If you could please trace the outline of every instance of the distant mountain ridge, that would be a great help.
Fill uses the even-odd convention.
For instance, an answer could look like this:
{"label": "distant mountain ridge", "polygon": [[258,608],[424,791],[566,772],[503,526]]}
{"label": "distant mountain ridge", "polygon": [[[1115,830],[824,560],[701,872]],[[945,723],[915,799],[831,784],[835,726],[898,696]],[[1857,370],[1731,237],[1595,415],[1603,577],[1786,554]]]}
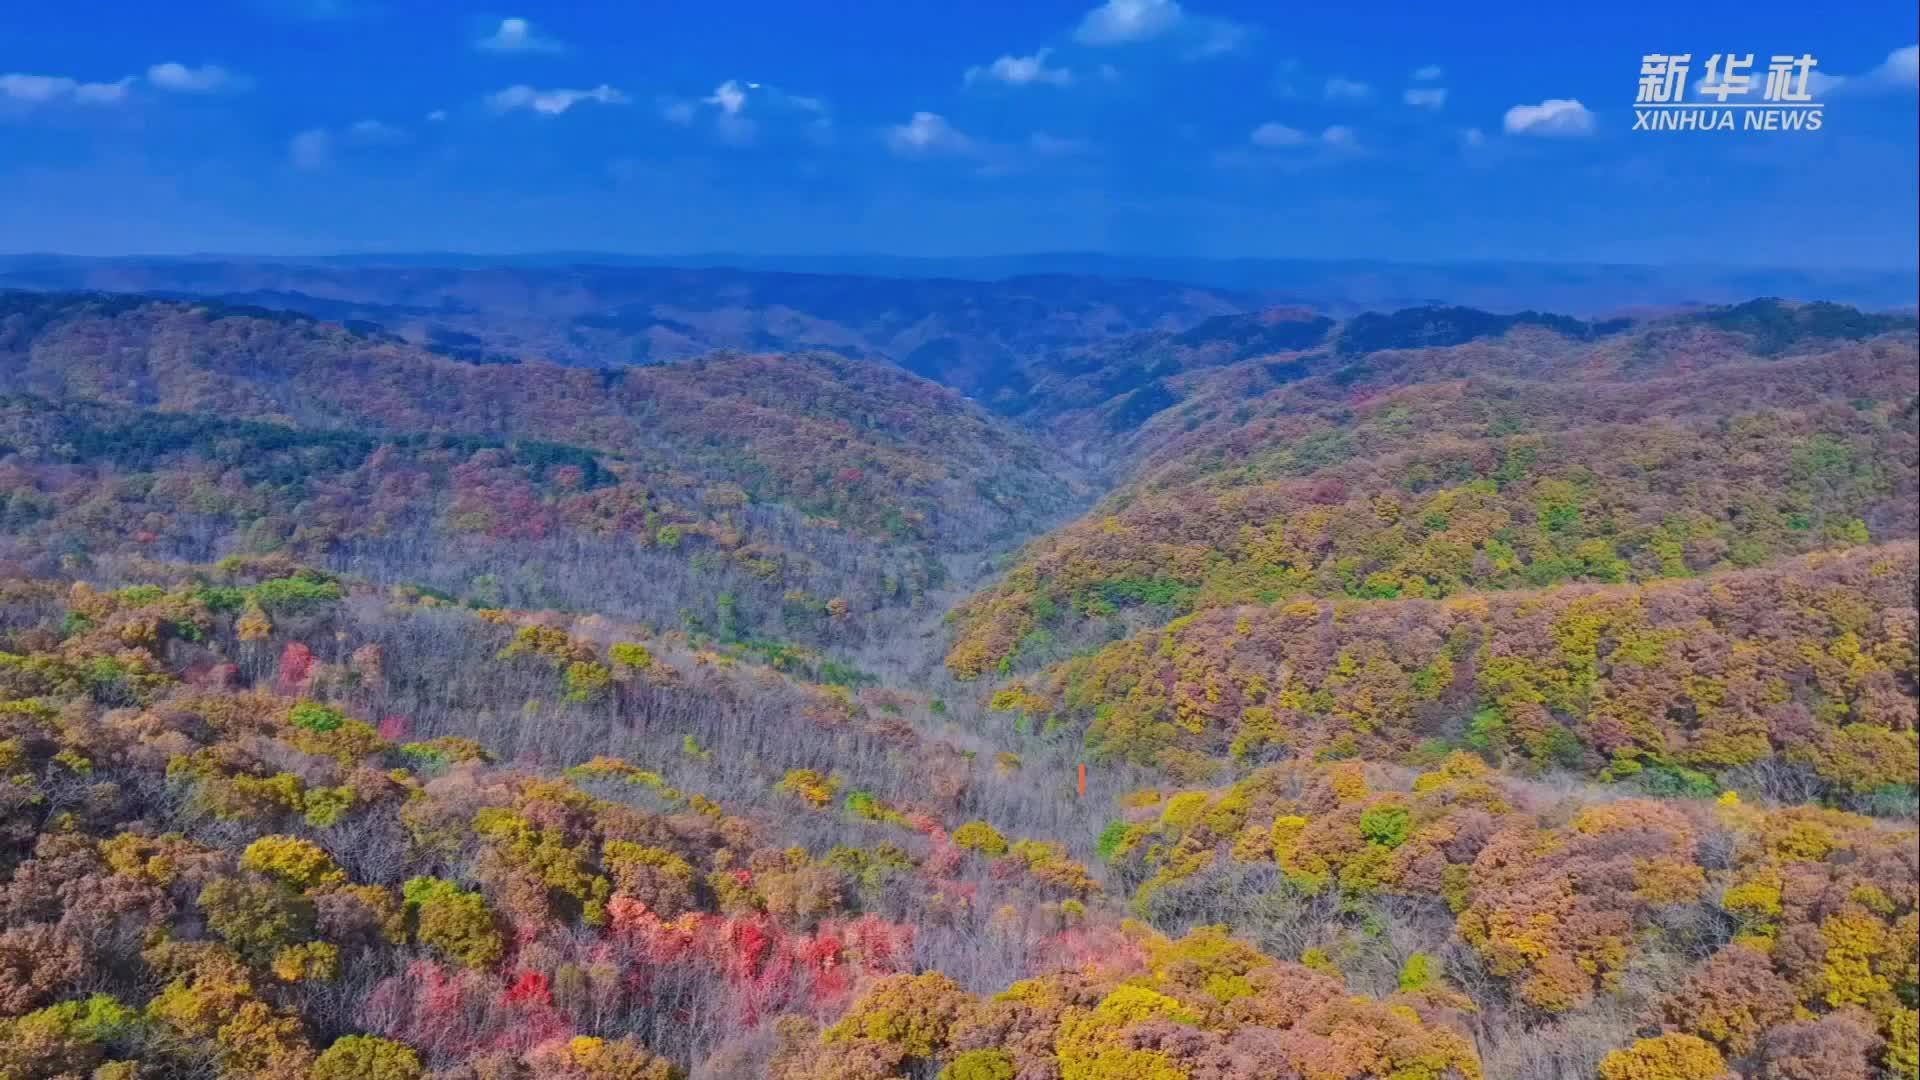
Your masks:
{"label": "distant mountain ridge", "polygon": [[1404,262],[1371,259],[1219,258],[1063,252],[976,256],[796,255],[725,253],[654,255],[561,251],[501,255],[446,252],[355,253],[288,257],[233,255],[79,257],[52,255],[0,255],[0,276],[66,274],[109,266],[223,263],[361,268],[559,269],[577,267],[712,269],[839,276],[995,281],[1038,275],[1148,280],[1212,289],[1265,294],[1267,302],[1301,302],[1337,315],[1436,304],[1465,305],[1507,313],[1532,308],[1585,316],[1611,315],[1630,308],[1728,304],[1759,296],[1831,300],[1871,309],[1913,310],[1920,287],[1920,272],[1913,268],[1844,269],[1527,262],[1514,261]]}
{"label": "distant mountain ridge", "polygon": [[1241,366],[1230,378],[1235,392],[1252,396],[1309,376],[1332,374],[1342,386],[1365,376],[1367,357],[1380,352],[1447,348],[1502,337],[1513,331],[1547,335],[1541,343],[1593,342],[1648,326],[1664,326],[1662,333],[1685,333],[1690,327],[1740,335],[1747,349],[1764,356],[1807,341],[1857,340],[1916,325],[1912,316],[1868,313],[1849,306],[1820,302],[1803,304],[1765,298],[1678,314],[1587,320],[1529,310],[1507,315],[1458,306],[1425,306],[1362,314],[1340,322],[1303,308],[1285,307],[1217,317],[1180,332],[1152,331],[1065,349],[1036,360],[989,403],[999,411],[1039,424],[1082,443],[1101,443],[1137,430],[1155,416],[1184,401],[1207,372]]}
{"label": "distant mountain ridge", "polygon": [[443,356],[478,362],[545,360],[572,366],[603,367],[682,361],[719,349],[767,352],[829,351],[852,358],[883,359],[973,396],[999,390],[1029,358],[1060,348],[1151,329],[1181,330],[1214,316],[1250,310],[1267,304],[1265,296],[1156,281],[1118,281],[1089,277],[1039,276],[995,282],[623,266],[513,267],[382,266],[362,267],[275,261],[0,260],[0,288],[106,291],[179,299],[202,297],[249,306],[290,310],[386,332]]}
{"label": "distant mountain ridge", "polygon": [[1154,260],[1072,255],[945,260],[740,258],[745,267],[675,265],[701,261],[608,256],[608,263],[585,263],[558,256],[336,256],[317,259],[0,257],[0,289],[110,292],[176,300],[210,300],[259,311],[298,312],[456,360],[485,365],[541,360],[583,368],[682,362],[718,350],[825,353],[886,361],[976,398],[998,412],[1029,418],[1109,405],[1108,428],[1131,428],[1178,400],[1163,380],[1182,371],[1312,346],[1342,321],[1337,350],[1347,356],[1374,349],[1458,343],[1528,322],[1575,334],[1627,327],[1633,317],[1719,307],[1697,301],[1822,294],[1869,308],[1912,300],[1913,277],[1897,271],[1815,274],[1496,264],[1425,267],[1366,262]]}

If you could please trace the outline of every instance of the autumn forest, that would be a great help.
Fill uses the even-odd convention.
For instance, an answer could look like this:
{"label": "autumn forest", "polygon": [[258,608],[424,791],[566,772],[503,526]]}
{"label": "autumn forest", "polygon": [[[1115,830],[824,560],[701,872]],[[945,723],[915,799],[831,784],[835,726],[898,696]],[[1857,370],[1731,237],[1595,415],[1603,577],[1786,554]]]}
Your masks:
{"label": "autumn forest", "polygon": [[1588,317],[1436,306],[1351,314],[1238,292],[1066,277],[873,285],[766,273],[678,279],[671,304],[605,268],[407,273],[404,303],[352,274],[166,264],[125,271],[122,292],[0,274],[0,1080],[1920,1080],[1920,340],[1913,317],[1773,299]]}

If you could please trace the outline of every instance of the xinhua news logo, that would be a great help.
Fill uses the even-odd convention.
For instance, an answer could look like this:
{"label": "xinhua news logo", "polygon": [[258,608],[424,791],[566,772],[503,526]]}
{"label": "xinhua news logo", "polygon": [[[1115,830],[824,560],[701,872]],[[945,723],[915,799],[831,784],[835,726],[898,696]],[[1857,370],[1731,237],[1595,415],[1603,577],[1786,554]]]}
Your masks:
{"label": "xinhua news logo", "polygon": [[1690,86],[1693,54],[1654,54],[1642,56],[1633,130],[1657,132],[1710,131],[1809,132],[1822,129],[1824,105],[1812,93],[1817,61],[1812,55],[1771,55],[1763,75],[1754,71],[1755,54],[1715,53],[1705,60],[1701,79]]}

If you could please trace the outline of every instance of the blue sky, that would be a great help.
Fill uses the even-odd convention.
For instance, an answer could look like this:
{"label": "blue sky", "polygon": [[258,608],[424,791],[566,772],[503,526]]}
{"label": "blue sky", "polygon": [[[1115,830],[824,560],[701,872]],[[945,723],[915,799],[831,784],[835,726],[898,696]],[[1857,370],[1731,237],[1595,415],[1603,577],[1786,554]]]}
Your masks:
{"label": "blue sky", "polygon": [[[0,43],[0,251],[298,253],[387,250],[978,254],[1070,249],[1157,254],[1912,267],[1916,257],[1916,13],[1910,1],[1849,3],[1844,17],[1809,3],[1349,4],[1150,0],[1060,3],[553,3],[495,8],[433,0],[216,0],[176,3],[15,4]],[[1821,133],[1636,133],[1629,129],[1641,55],[1657,51],[1709,53],[1809,53],[1818,58],[1826,120]]]}

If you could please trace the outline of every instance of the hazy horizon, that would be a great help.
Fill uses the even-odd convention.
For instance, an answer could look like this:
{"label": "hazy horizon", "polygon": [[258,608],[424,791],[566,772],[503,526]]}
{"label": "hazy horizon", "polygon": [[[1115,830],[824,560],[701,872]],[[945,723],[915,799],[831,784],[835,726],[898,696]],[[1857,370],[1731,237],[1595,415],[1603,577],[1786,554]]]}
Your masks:
{"label": "hazy horizon", "polygon": [[1729,272],[1750,271],[1920,273],[1920,259],[1904,263],[1857,263],[1800,267],[1782,261],[1722,262],[1708,260],[1639,261],[1521,257],[1406,258],[1378,255],[1309,255],[1275,254],[1213,255],[1188,252],[1111,249],[1036,249],[918,254],[883,250],[808,251],[779,249],[654,251],[584,248],[439,249],[398,247],[297,250],[138,250],[86,252],[51,249],[0,250],[0,260],[53,259],[108,261],[167,260],[333,262],[376,261],[381,259],[535,261],[570,260],[585,266],[600,260],[639,262],[710,262],[715,269],[746,261],[890,261],[927,264],[1034,260],[1098,260],[1216,264],[1250,263],[1367,266],[1402,268],[1527,267],[1602,268]]}

